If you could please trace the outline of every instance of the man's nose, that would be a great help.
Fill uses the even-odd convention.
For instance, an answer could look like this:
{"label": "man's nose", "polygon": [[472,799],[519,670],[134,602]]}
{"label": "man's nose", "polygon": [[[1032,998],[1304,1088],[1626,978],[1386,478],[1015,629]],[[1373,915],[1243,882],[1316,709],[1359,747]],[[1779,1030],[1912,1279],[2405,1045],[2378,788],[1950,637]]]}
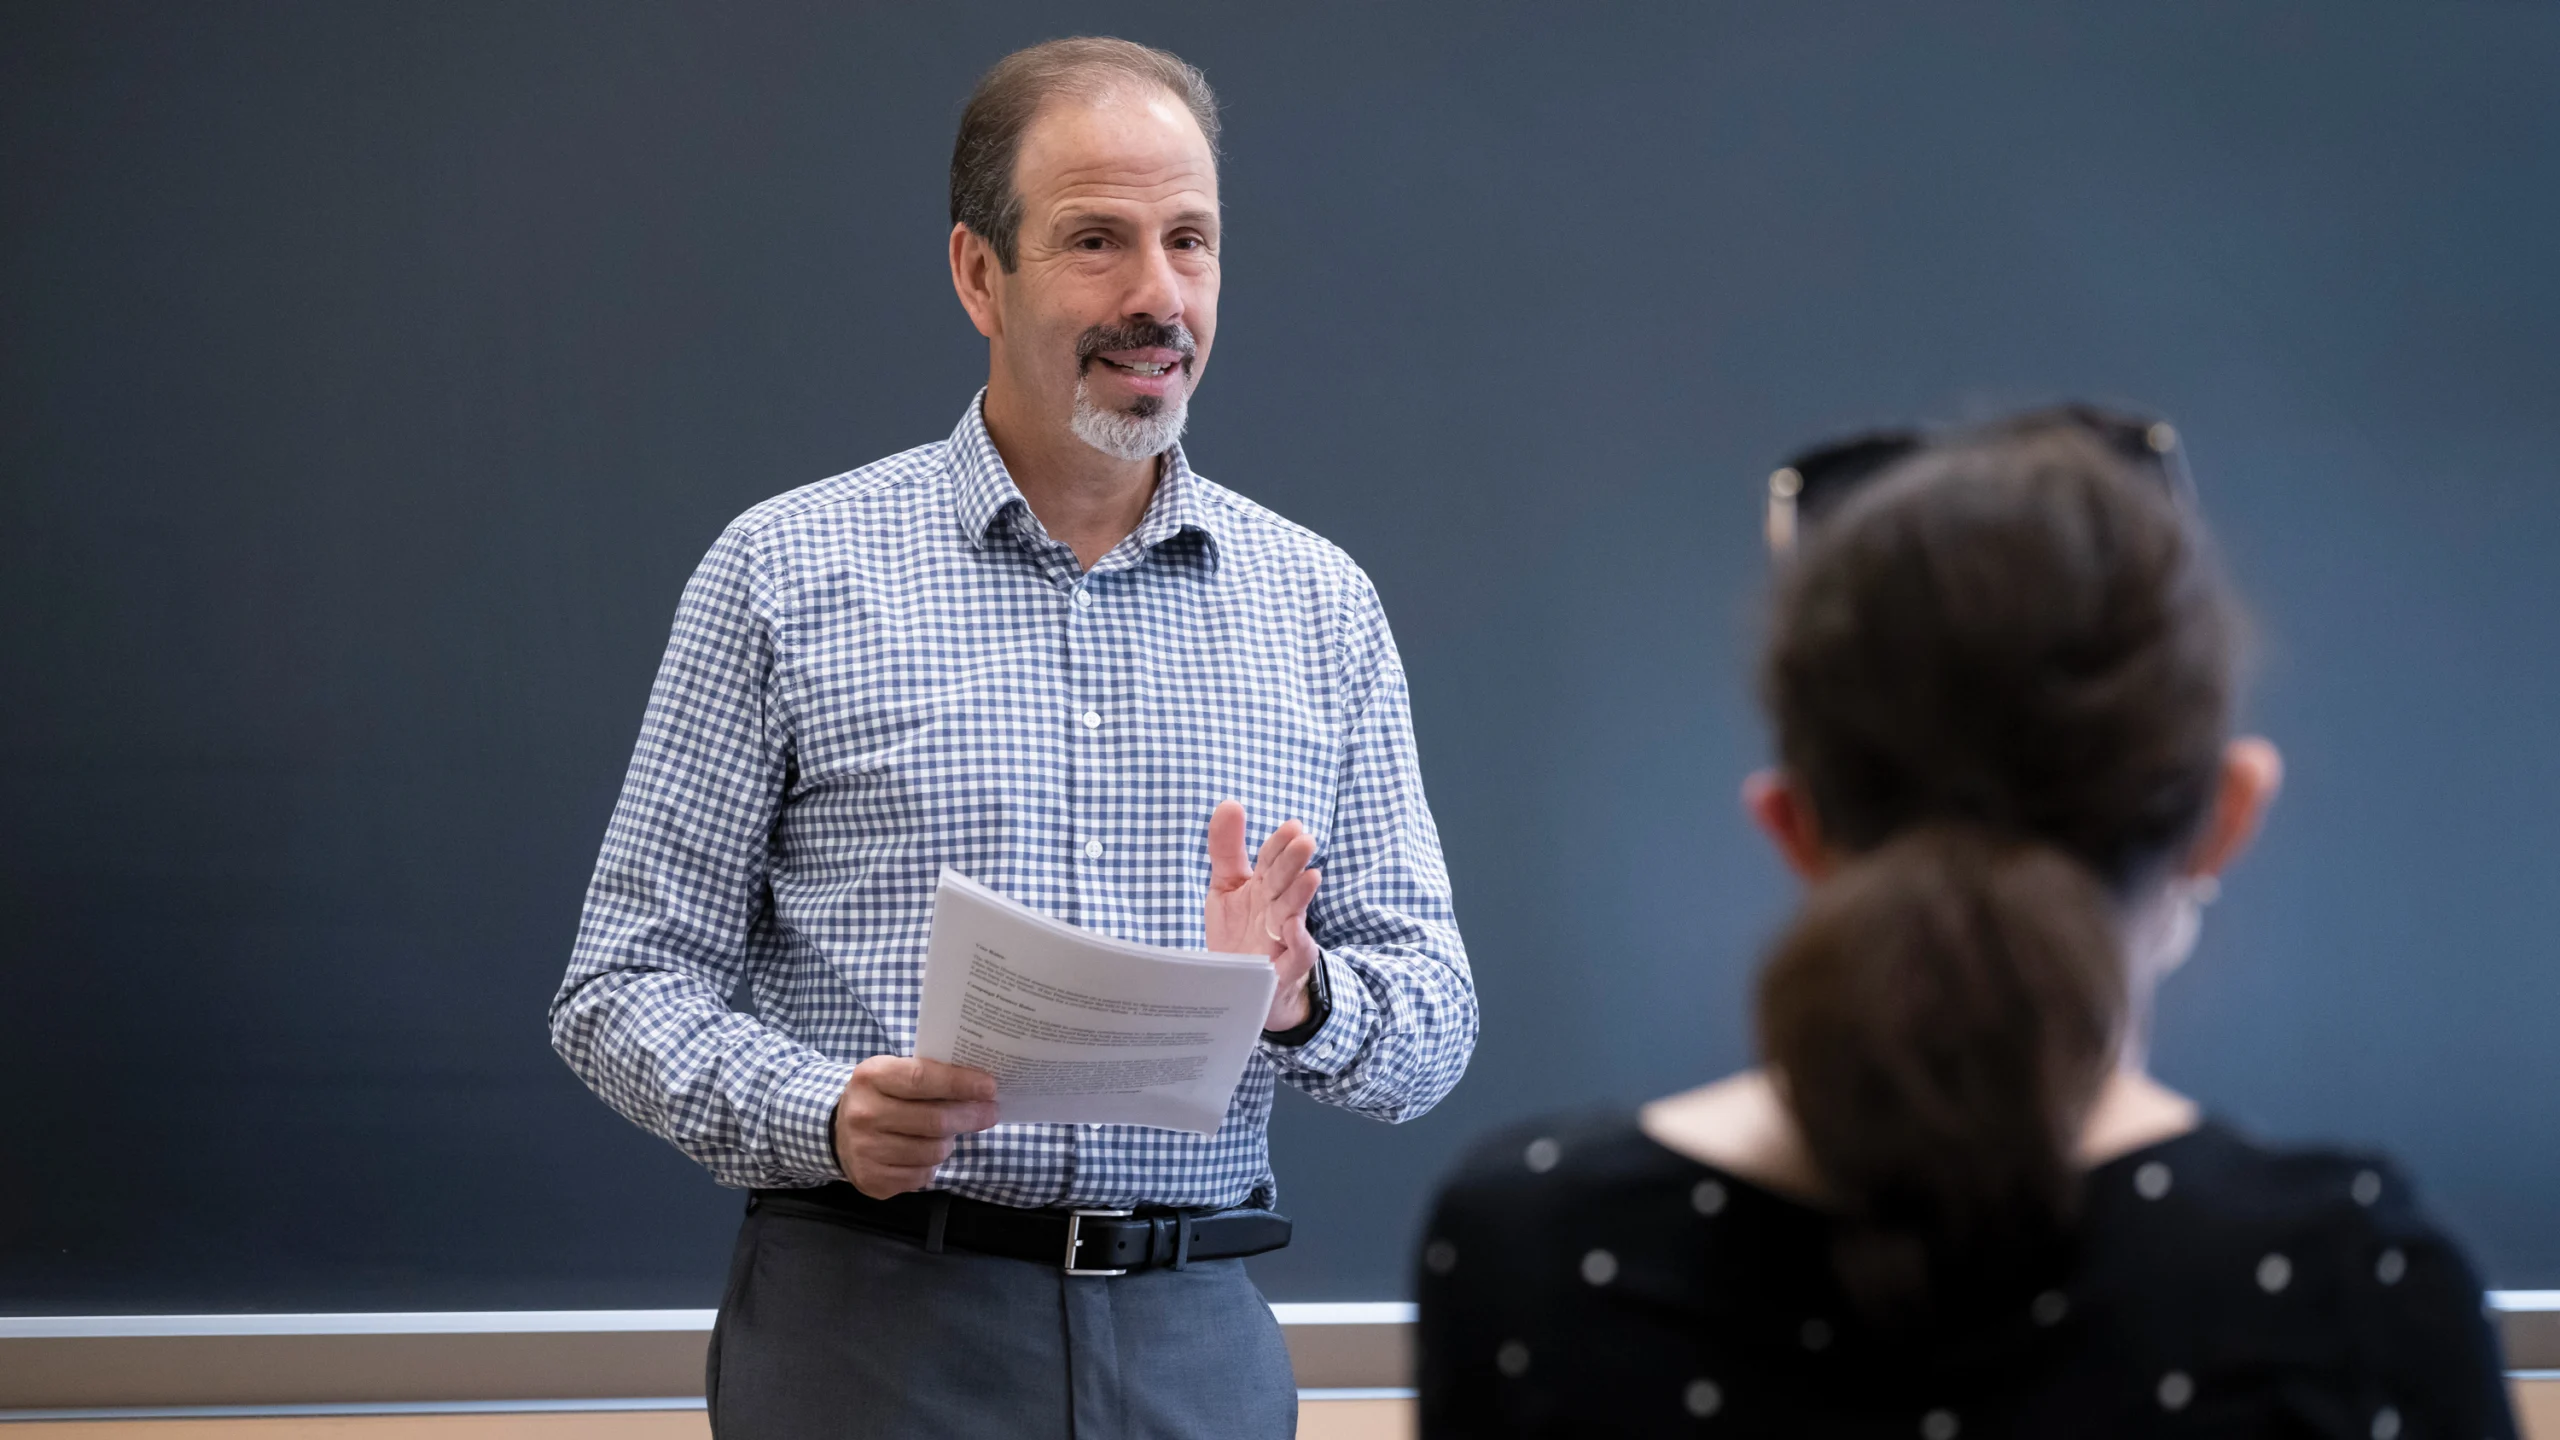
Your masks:
{"label": "man's nose", "polygon": [[1123,314],[1133,317],[1143,316],[1162,324],[1173,324],[1181,318],[1183,301],[1178,277],[1171,262],[1170,253],[1160,244],[1150,244],[1139,251],[1138,270],[1122,306]]}

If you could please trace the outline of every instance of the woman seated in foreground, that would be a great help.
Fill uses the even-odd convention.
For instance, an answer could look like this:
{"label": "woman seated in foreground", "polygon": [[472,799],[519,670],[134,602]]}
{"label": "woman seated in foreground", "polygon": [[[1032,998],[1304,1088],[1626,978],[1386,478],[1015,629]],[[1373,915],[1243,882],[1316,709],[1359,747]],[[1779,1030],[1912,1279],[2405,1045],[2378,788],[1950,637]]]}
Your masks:
{"label": "woman seated in foreground", "polygon": [[1762,677],[1782,765],[1746,786],[1746,808],[1809,889],[1757,982],[1758,1068],[1624,1115],[1551,1120],[1509,1130],[1473,1151],[1440,1197],[1421,1254],[1420,1395],[1424,1436],[1620,1434],[1870,1435],[1905,1440],[2152,1433],[2504,1440],[2515,1433],[2477,1280],[2385,1159],[2256,1144],[2144,1073],[2153,987],[2187,955],[2217,875],[2245,847],[2278,786],[2279,758],[2263,739],[2233,739],[2234,609],[2168,466],[2093,412],[2054,411],[1914,449],[1810,522],[1780,578]]}

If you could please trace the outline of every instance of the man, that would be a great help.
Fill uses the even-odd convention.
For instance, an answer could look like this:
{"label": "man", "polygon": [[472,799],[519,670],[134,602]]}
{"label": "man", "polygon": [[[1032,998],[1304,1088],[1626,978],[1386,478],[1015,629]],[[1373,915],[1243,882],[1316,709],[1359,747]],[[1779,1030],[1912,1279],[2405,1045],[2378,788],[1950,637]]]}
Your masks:
{"label": "man", "polygon": [[[991,70],[967,106],[953,160],[950,268],[961,303],[989,344],[989,382],[947,439],[765,502],[728,528],[688,585],[551,1020],[556,1048],[609,1104],[753,1194],[712,1348],[712,1422],[722,1436],[1289,1436],[1296,1395],[1276,1325],[1237,1257],[1285,1243],[1265,1142],[1275,1083],[1391,1121],[1423,1113],[1459,1079],[1475,1038],[1476,1003],[1415,761],[1401,665],[1368,579],[1331,545],[1192,472],[1177,441],[1215,334],[1220,232],[1213,97],[1198,72],[1167,53],[1090,38],[1023,50]],[[992,1078],[910,1055],[936,875],[946,864],[1061,919],[1133,940],[1270,955],[1280,982],[1257,1050],[1216,1135],[1115,1126],[993,1125]],[[1249,850],[1248,824],[1288,817]],[[754,1014],[728,1005],[743,980]]]}

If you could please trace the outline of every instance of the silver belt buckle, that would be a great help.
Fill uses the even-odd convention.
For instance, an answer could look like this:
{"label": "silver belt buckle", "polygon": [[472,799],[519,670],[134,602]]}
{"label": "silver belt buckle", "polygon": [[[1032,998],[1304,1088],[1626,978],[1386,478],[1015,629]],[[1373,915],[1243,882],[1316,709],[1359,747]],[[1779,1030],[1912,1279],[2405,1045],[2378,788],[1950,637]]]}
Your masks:
{"label": "silver belt buckle", "polygon": [[1078,1252],[1082,1242],[1081,1223],[1084,1218],[1127,1218],[1135,1213],[1129,1209],[1099,1208],[1077,1208],[1070,1211],[1062,1269],[1064,1275],[1078,1277],[1116,1277],[1129,1273],[1126,1268],[1078,1268]]}

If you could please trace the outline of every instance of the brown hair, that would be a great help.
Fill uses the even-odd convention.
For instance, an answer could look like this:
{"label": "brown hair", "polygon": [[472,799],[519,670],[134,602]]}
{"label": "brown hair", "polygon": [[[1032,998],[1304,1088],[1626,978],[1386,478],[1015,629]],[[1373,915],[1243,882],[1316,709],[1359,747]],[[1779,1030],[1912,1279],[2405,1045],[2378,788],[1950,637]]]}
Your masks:
{"label": "brown hair", "polygon": [[1183,101],[1215,156],[1220,131],[1216,97],[1201,72],[1171,53],[1110,37],[1075,37],[1045,42],[1007,55],[981,78],[963,112],[949,173],[951,219],[988,242],[1006,272],[1015,269],[1022,202],[1014,177],[1022,137],[1044,103],[1062,94],[1092,101],[1109,91],[1116,81],[1154,85]]}
{"label": "brown hair", "polygon": [[1762,682],[1786,771],[1808,801],[1825,844],[1850,858],[1815,888],[1763,971],[1758,993],[1758,1038],[1817,1170],[1840,1211],[1834,1265],[1854,1305],[1875,1320],[1901,1320],[2016,1296],[2067,1243],[2078,1203],[2072,1144],[2120,1043],[2126,994],[2119,905],[2161,875],[2210,805],[2232,707],[2236,615],[2192,517],[2065,417],[2047,411],[1934,446],[1878,478],[1813,529],[1781,580]]}

